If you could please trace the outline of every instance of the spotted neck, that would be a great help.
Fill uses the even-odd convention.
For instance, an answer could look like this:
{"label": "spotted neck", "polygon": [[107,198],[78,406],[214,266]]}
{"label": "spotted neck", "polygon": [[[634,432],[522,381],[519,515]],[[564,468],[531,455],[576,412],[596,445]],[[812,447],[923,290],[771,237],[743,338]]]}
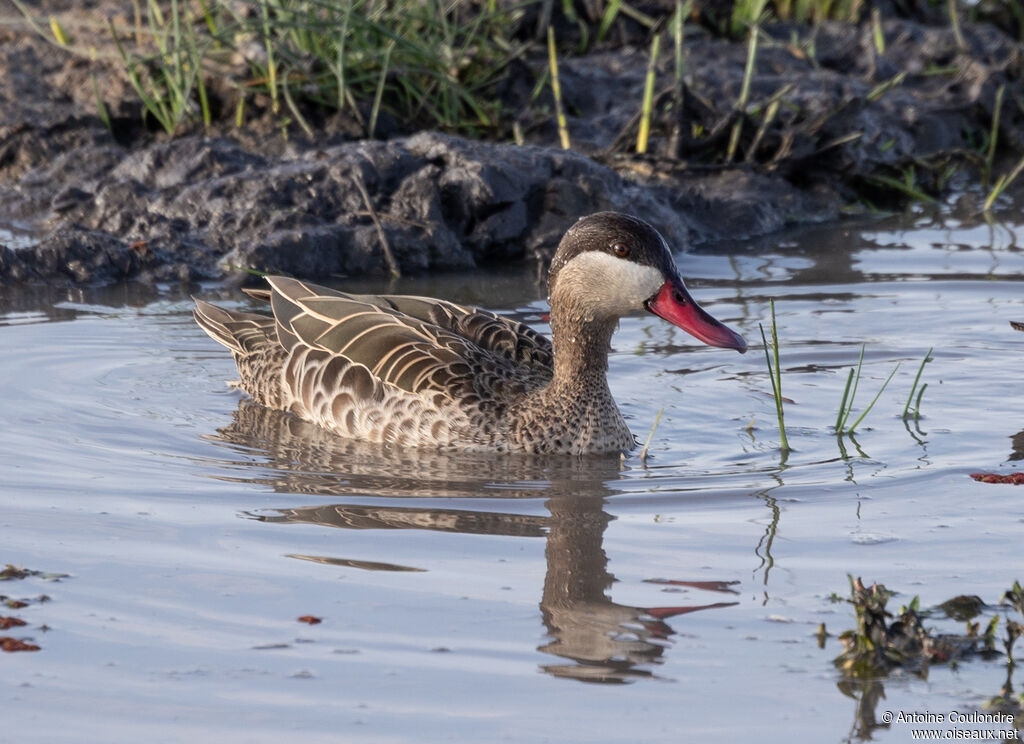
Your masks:
{"label": "spotted neck", "polygon": [[551,299],[551,317],[554,365],[552,382],[549,387],[563,395],[569,394],[592,395],[608,391],[606,375],[611,338],[617,325],[617,319],[598,317],[569,298],[561,298],[554,294]]}

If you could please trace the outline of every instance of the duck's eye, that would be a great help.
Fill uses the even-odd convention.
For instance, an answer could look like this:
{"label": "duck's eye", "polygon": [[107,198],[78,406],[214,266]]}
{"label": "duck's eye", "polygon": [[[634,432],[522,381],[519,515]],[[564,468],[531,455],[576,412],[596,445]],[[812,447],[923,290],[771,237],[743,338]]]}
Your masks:
{"label": "duck's eye", "polygon": [[631,252],[630,246],[622,242],[616,242],[611,247],[613,252],[617,257],[624,258],[629,256]]}

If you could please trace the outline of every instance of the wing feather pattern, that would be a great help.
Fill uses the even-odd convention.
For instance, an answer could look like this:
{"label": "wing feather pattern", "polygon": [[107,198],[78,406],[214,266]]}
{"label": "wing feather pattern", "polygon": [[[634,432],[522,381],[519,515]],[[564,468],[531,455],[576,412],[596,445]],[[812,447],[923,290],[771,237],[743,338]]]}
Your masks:
{"label": "wing feather pattern", "polygon": [[196,306],[193,312],[194,317],[202,329],[214,339],[234,352],[240,354],[250,353],[265,345],[273,336],[274,320],[268,316],[259,314],[227,311],[203,300],[196,300]]}
{"label": "wing feather pattern", "polygon": [[393,309],[401,313],[459,335],[474,344],[506,358],[514,363],[537,368],[538,373],[551,367],[553,360],[550,340],[525,324],[482,309],[462,306],[446,301],[410,296],[381,295],[377,296],[358,296],[360,299]]}
{"label": "wing feather pattern", "polygon": [[488,312],[424,298],[397,296],[351,295],[285,277],[268,277],[272,290],[270,298],[280,344],[290,352],[297,344],[327,352],[364,366],[380,381],[412,393],[435,391],[451,397],[494,394],[506,389],[519,391],[544,384],[551,376],[551,343],[525,325]]}

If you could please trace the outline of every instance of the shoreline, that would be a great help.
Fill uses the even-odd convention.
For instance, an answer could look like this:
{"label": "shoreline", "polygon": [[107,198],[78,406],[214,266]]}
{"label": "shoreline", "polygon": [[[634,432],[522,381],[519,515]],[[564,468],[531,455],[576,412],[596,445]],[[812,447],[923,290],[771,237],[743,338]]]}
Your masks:
{"label": "shoreline", "polygon": [[[895,17],[872,23],[767,24],[760,28],[756,60],[746,75],[750,45],[687,25],[685,98],[674,95],[671,54],[662,54],[652,67],[654,97],[647,153],[636,154],[634,141],[650,57],[640,35],[559,61],[559,76],[571,149],[563,150],[547,87],[515,118],[520,144],[469,139],[436,131],[403,132],[397,122],[381,118],[382,139],[360,138],[341,114],[321,118],[311,136],[295,121],[285,127],[264,112],[238,128],[222,118],[206,129],[196,123],[173,136],[144,128],[139,103],[114,62],[91,62],[47,42],[2,5],[0,14],[0,157],[0,283],[91,284],[119,281],[238,281],[249,270],[311,278],[458,270],[548,259],[565,229],[580,216],[605,209],[632,212],[654,224],[678,251],[723,239],[741,240],[769,235],[791,226],[838,221],[851,204],[865,210],[971,190],[1000,152],[1012,164],[1024,150],[1024,46],[989,24],[963,23],[959,29]],[[503,84],[505,108],[521,102],[523,86],[544,73],[536,49]],[[108,6],[108,1],[68,7],[45,1],[42,12],[61,10],[80,20]],[[982,135],[996,131],[999,148],[987,148]],[[747,105],[736,105],[745,82],[749,85]],[[268,102],[253,95],[252,112]],[[876,49],[878,29],[883,34],[884,52]],[[737,129],[735,148],[725,141]],[[96,102],[105,103],[106,124]]]}

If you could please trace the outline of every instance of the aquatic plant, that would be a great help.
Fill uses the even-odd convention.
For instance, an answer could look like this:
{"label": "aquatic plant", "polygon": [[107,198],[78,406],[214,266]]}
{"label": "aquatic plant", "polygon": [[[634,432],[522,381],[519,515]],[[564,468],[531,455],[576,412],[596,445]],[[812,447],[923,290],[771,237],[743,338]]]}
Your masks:
{"label": "aquatic plant", "polygon": [[[893,615],[886,609],[887,602],[894,595],[884,585],[876,584],[866,588],[861,579],[848,575],[850,586],[850,597],[847,601],[853,606],[856,620],[856,628],[842,633],[839,638],[844,650],[834,660],[835,665],[846,675],[854,677],[875,676],[888,670],[891,659],[895,661],[900,658],[890,647],[888,621]],[[920,623],[913,608],[916,604],[916,597],[909,610],[911,618],[917,619],[915,634],[920,634]]]}
{"label": "aquatic plant", "polygon": [[774,298],[770,302],[772,349],[772,353],[769,357],[769,349],[763,325],[759,324],[770,381],[775,402],[780,435],[780,446],[783,453],[788,453],[790,449],[786,432],[784,420],[783,399],[781,389],[781,371]]}
{"label": "aquatic plant", "polygon": [[647,461],[649,448],[664,411],[664,407],[658,412],[651,429],[639,456],[641,463],[645,466]]}
{"label": "aquatic plant", "polygon": [[837,435],[849,435],[853,433],[873,407],[900,367],[899,362],[870,402],[853,424],[847,428],[846,423],[851,415],[856,394],[859,384],[866,345],[862,344],[857,366],[850,370],[839,407],[835,425],[835,431]]}
{"label": "aquatic plant", "polygon": [[[1024,714],[1024,696],[1014,695],[1012,677],[1015,666],[1013,655],[1014,644],[1024,633],[1024,626],[1006,614],[992,614],[982,631],[980,616],[991,607],[981,598],[973,595],[956,596],[930,609],[922,609],[918,596],[894,614],[887,609],[888,601],[896,594],[880,584],[865,585],[862,580],[848,575],[850,594],[846,600],[833,593],[833,601],[850,603],[854,609],[856,627],[838,636],[843,649],[833,662],[847,680],[877,680],[896,668],[925,674],[929,665],[936,663],[955,663],[960,659],[980,658],[985,659],[1006,658],[1006,677],[999,694],[989,699],[983,707],[1007,715],[1007,723]],[[967,624],[964,633],[940,633],[923,625],[925,618],[944,617]],[[1000,600],[1024,615],[1024,590],[1016,580]],[[1006,630],[1002,654],[997,647],[997,631],[1001,620]],[[822,627],[817,637],[827,636]]]}
{"label": "aquatic plant", "polygon": [[[927,352],[919,367],[902,413],[902,417],[905,421],[909,416],[915,421],[919,420],[920,412],[920,403],[927,384],[923,385],[918,392],[918,387],[917,387],[926,364],[933,361],[931,354],[934,347],[931,347]],[[912,400],[914,403],[914,410],[911,416],[909,412]],[[917,391],[917,398],[914,400],[915,391]]]}

